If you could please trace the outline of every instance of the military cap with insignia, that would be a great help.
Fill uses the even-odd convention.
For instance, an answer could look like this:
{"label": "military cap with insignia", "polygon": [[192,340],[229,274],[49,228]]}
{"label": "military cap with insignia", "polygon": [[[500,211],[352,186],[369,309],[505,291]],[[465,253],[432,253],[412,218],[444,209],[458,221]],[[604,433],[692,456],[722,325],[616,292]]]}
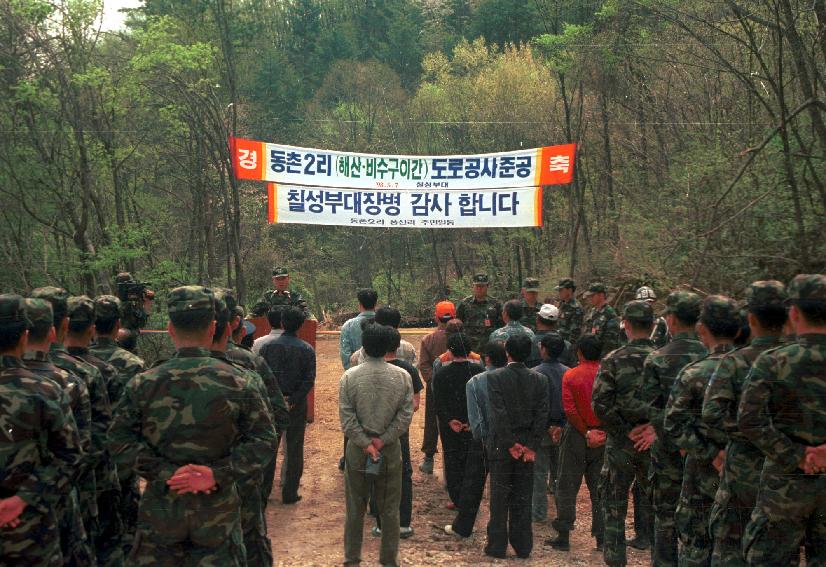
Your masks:
{"label": "military cap with insignia", "polygon": [[598,282],[594,282],[589,285],[588,289],[585,294],[587,297],[596,293],[607,293],[607,289],[604,283]]}
{"label": "military cap with insignia", "polygon": [[202,286],[191,286],[182,286],[174,289],[170,292],[168,300],[168,313],[180,313],[192,311],[215,311],[215,298],[212,290]]}
{"label": "military cap with insignia", "polygon": [[277,266],[273,268],[272,272],[272,276],[275,277],[282,277],[289,276],[289,270],[285,267],[281,266]]}
{"label": "military cap with insignia", "polygon": [[484,284],[488,285],[490,282],[489,276],[484,273],[478,273],[473,275],[472,282],[474,284]]}
{"label": "military cap with insignia", "polygon": [[540,283],[538,278],[529,278],[531,277],[525,279],[524,283],[524,287],[526,292],[539,292]]}
{"label": "military cap with insignia", "polygon": [[27,315],[25,307],[24,298],[16,294],[2,294],[0,297],[0,328],[5,330],[27,328],[31,328],[31,322]]}
{"label": "military cap with insignia", "polygon": [[570,278],[561,278],[556,288],[557,290],[564,289],[576,289],[576,284],[574,280]]}

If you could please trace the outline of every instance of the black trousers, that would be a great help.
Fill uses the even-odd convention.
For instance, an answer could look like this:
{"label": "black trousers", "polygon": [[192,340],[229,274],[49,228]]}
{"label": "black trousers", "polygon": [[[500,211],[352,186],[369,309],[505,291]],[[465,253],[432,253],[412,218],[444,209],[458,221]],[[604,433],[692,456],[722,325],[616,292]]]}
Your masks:
{"label": "black trousers", "polygon": [[[399,507],[399,517],[400,527],[410,527],[412,521],[413,499],[412,465],[410,455],[409,432],[399,437],[401,449],[402,462],[401,479],[401,497]],[[376,517],[377,526],[381,529],[381,522],[376,503],[375,497],[371,489],[370,513]]]}
{"label": "black trousers", "polygon": [[448,427],[441,427],[439,432],[442,443],[446,489],[451,500],[455,505],[459,505],[469,447],[473,439],[471,433],[464,431],[456,433]]}
{"label": "black trousers", "polygon": [[597,448],[588,448],[584,436],[570,424],[565,426],[560,446],[560,458],[556,494],[557,517],[552,526],[558,531],[572,531],[576,518],[576,499],[584,476],[590,494],[592,513],[591,535],[602,541],[604,532],[604,514],[600,500],[599,487],[600,475],[604,460],[605,446]]}
{"label": "black trousers", "polygon": [[[304,442],[304,437],[306,426],[307,404],[306,399],[289,410],[290,421],[284,433],[279,439],[279,448],[283,438],[286,437],[286,450],[282,489],[282,501],[294,501],[298,496],[298,490],[303,472],[304,460],[303,456]],[[275,451],[277,456],[278,446]]]}
{"label": "black trousers", "polygon": [[531,554],[533,542],[531,517],[532,507],[533,473],[533,463],[527,463],[510,458],[502,460],[493,460],[489,462],[491,480],[490,495],[490,517],[487,529],[488,541],[485,551],[494,556],[504,556],[509,542],[519,558],[526,558]]}
{"label": "black trousers", "polygon": [[464,476],[461,488],[458,506],[458,513],[452,524],[454,532],[468,538],[472,532],[483,495],[488,473],[488,468],[482,441],[474,440],[470,443],[465,464]]}
{"label": "black trousers", "polygon": [[437,452],[437,446],[439,434],[434,395],[432,387],[432,383],[427,383],[425,391],[425,419],[423,441],[421,450],[426,456],[431,457]]}

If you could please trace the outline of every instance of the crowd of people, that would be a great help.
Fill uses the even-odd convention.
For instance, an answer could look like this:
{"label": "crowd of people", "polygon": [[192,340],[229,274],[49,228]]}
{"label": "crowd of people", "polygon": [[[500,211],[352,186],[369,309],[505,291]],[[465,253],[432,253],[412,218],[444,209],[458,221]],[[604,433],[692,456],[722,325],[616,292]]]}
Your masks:
{"label": "crowd of people", "polygon": [[[826,405],[826,275],[798,275],[786,285],[776,281],[753,282],[740,301],[679,290],[668,294],[662,316],[655,315],[655,290],[644,286],[616,313],[603,283],[591,283],[584,295],[591,308],[587,314],[576,298],[576,282],[560,280],[557,300],[539,301],[539,280],[527,278],[520,298],[501,303],[488,295],[489,276],[475,274],[472,295],[455,304],[446,300],[435,305],[436,329],[423,338],[419,352],[399,333],[403,315],[393,306],[380,306],[375,290],[358,291],[359,314],[341,328],[339,410],[344,447],[339,467],[344,473],[344,564],[360,564],[365,513],[374,515],[382,565],[399,565],[399,539],[414,537],[412,464],[409,435],[413,415],[424,403],[423,474],[434,473],[434,455],[441,446],[447,507],[457,514],[443,532],[458,539],[471,537],[487,484],[489,515],[484,553],[495,558],[531,556],[534,522],[549,522],[549,498],[553,498],[555,536],[543,543],[562,552],[570,550],[570,532],[576,528],[576,499],[584,477],[591,501],[591,534],[607,565],[625,565],[627,545],[649,550],[654,565],[786,565],[804,559],[812,566],[826,561]],[[151,366],[118,344],[123,308],[117,296],[73,296],[57,286],[34,289],[28,296],[0,294],[0,565],[62,566],[181,565],[271,566],[273,559],[264,513],[274,486],[277,450],[283,437],[286,446],[281,473],[281,502],[290,506],[300,502],[308,396],[315,382],[315,351],[297,336],[308,315],[306,302],[289,289],[289,271],[273,270],[274,287],[255,308],[266,317],[273,331],[252,341],[253,328],[231,290],[184,285],[168,293],[168,330],[176,352]],[[630,499],[634,502],[635,538],[626,541],[625,523]]]}

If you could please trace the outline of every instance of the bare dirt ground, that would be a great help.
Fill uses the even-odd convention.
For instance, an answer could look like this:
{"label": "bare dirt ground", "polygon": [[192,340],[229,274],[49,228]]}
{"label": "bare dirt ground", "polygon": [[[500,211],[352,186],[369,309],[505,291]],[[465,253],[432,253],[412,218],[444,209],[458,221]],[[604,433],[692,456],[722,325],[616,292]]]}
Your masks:
{"label": "bare dirt ground", "polygon": [[[342,452],[342,441],[337,410],[338,384],[342,369],[338,353],[338,336],[319,337],[317,348],[317,377],[315,395],[315,422],[307,427],[305,446],[305,468],[300,492],[304,498],[297,505],[281,505],[278,487],[274,489],[266,514],[276,566],[328,566],[341,564],[343,556],[343,520],[344,516],[343,475],[336,467]],[[414,490],[413,537],[400,542],[400,558],[403,565],[502,565],[516,557],[510,549],[509,560],[493,560],[483,554],[488,513],[487,498],[483,501],[472,537],[466,540],[458,540],[442,532],[444,526],[452,522],[455,513],[446,509],[447,496],[444,490],[440,454],[436,455],[434,475],[419,473],[418,466],[423,456],[420,450],[423,431],[424,415],[423,408],[415,414],[410,432]],[[548,524],[534,524],[534,552],[529,560],[519,561],[519,565],[534,566],[601,565],[601,553],[594,550],[594,541],[589,534],[591,518],[587,489],[583,483],[577,505],[577,526],[571,536],[572,551],[561,552],[544,545],[544,540],[556,534]],[[369,535],[375,519],[366,515],[363,556],[363,565],[378,565],[378,539]],[[650,565],[648,553],[628,548],[629,565],[637,566]],[[404,335],[418,349],[422,336]],[[549,518],[556,517],[552,496],[549,505]],[[627,533],[630,538],[634,533],[629,517]]]}

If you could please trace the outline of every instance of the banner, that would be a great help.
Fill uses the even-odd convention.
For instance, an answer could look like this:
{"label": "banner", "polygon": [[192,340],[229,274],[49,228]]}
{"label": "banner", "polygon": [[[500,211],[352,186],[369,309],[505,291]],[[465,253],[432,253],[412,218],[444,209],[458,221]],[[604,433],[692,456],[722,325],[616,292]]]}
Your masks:
{"label": "banner", "polygon": [[458,156],[417,156],[373,155],[301,148],[231,137],[230,142],[233,155],[233,165],[236,179],[261,180],[285,184],[363,189],[404,190],[474,190],[484,188],[534,187],[545,185],[566,184],[572,182],[576,145],[570,144],[500,153]]}
{"label": "banner", "polygon": [[542,226],[542,187],[529,187],[467,191],[428,190],[424,191],[337,189],[268,183],[268,223],[287,223],[379,227],[440,228],[522,227]]}

